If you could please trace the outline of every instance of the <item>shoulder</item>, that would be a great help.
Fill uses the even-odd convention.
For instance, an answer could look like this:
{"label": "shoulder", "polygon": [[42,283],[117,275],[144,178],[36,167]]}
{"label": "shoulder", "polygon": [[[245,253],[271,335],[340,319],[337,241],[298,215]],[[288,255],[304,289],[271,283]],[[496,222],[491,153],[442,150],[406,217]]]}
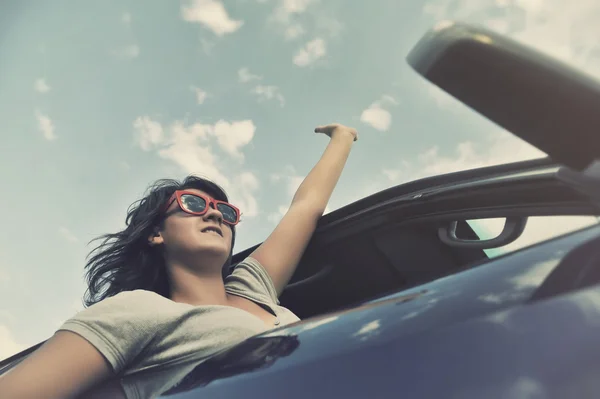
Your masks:
{"label": "shoulder", "polygon": [[153,312],[157,312],[168,309],[169,305],[172,301],[154,292],[145,290],[134,290],[132,291],[124,291],[96,303],[82,310],[78,315],[92,317],[107,313],[114,316],[132,314],[138,317]]}
{"label": "shoulder", "polygon": [[137,303],[143,304],[149,301],[153,303],[156,302],[169,301],[168,299],[152,291],[139,289],[137,290],[127,291],[123,291],[115,295],[98,302],[90,307],[104,305],[128,304],[132,304]]}
{"label": "shoulder", "polygon": [[226,278],[225,283],[226,289],[230,292],[234,294],[249,296],[262,302],[273,303],[278,304],[277,294],[271,277],[259,261],[251,257],[247,257],[242,262],[238,263],[232,273]]}

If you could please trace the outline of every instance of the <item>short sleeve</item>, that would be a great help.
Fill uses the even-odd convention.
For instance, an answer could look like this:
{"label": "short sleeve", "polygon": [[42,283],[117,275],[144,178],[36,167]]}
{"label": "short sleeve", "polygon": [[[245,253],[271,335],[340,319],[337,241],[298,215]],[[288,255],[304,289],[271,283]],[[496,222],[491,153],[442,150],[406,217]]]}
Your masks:
{"label": "short sleeve", "polygon": [[73,332],[81,336],[93,345],[110,363],[115,373],[119,373],[143,350],[156,334],[161,324],[161,313],[156,311],[158,295],[154,293],[142,290],[123,292],[99,302],[80,312],[64,323],[59,329]]}
{"label": "short sleeve", "polygon": [[233,272],[226,278],[225,282],[226,290],[231,293],[246,297],[263,303],[279,305],[276,290],[273,282],[270,276],[263,266],[254,258],[248,257],[241,262],[237,264]]}

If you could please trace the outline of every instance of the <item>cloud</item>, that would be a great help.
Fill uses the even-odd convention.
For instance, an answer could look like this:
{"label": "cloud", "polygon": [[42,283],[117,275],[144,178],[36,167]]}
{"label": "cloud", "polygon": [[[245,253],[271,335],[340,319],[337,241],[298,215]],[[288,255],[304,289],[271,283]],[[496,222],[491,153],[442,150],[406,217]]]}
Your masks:
{"label": "cloud", "polygon": [[50,92],[51,88],[43,78],[40,78],[35,81],[34,86],[34,90],[40,93],[45,93]]}
{"label": "cloud", "polygon": [[287,40],[292,40],[297,38],[301,36],[305,33],[305,29],[299,24],[296,23],[289,26],[285,29],[284,36]]}
{"label": "cloud", "polygon": [[311,65],[326,55],[326,46],[325,41],[321,38],[317,38],[313,40],[308,42],[307,42],[303,48],[299,49],[297,53],[293,56],[293,63],[300,67],[305,67]]}
{"label": "cloud", "polygon": [[[186,174],[194,174],[205,177],[221,185],[228,193],[232,202],[238,204],[245,217],[252,217],[258,215],[258,205],[255,196],[259,186],[259,180],[252,172],[245,170],[240,170],[239,166],[244,160],[242,149],[249,144],[254,136],[256,128],[252,120],[232,121],[220,120],[213,125],[200,123],[186,124],[180,121],[173,122],[170,127],[166,129],[158,122],[146,116],[137,117],[133,124],[136,142],[142,150],[147,151],[154,150],[159,157],[176,165]],[[218,149],[223,151],[222,156],[217,153]],[[225,169],[229,169],[227,175],[233,178],[226,177]]]}
{"label": "cloud", "polygon": [[121,14],[121,21],[126,25],[130,25],[132,20],[132,16],[131,15],[129,12],[125,12]]}
{"label": "cloud", "polygon": [[122,58],[131,59],[136,58],[140,55],[141,51],[139,46],[136,44],[132,44],[130,45],[124,46],[113,51],[113,54],[118,57]]}
{"label": "cloud", "polygon": [[304,176],[298,175],[294,167],[290,165],[286,165],[281,173],[274,173],[270,175],[270,179],[272,183],[277,183],[283,181],[286,185],[286,190],[287,194],[291,199],[304,179]]}
{"label": "cloud", "polygon": [[238,70],[238,78],[239,82],[244,83],[246,83],[255,80],[261,80],[262,78],[261,76],[257,75],[251,73],[248,68],[244,67]]}
{"label": "cloud", "polygon": [[366,109],[362,111],[360,119],[362,122],[370,125],[374,128],[380,131],[385,131],[389,130],[392,121],[392,117],[390,113],[385,107],[391,104],[397,104],[396,100],[392,97],[388,95],[384,95],[381,99],[373,103]]}
{"label": "cloud", "polygon": [[54,131],[55,129],[53,122],[48,116],[44,114],[37,110],[35,114],[38,125],[38,127],[42,133],[45,139],[51,141],[58,139]]}
{"label": "cloud", "polygon": [[230,187],[226,187],[228,193],[232,200],[241,210],[242,218],[249,217],[255,217],[258,213],[258,202],[256,199],[256,192],[260,186],[258,178],[251,172],[245,171],[238,175],[233,180],[233,185]]}
{"label": "cloud", "polygon": [[282,108],[285,104],[285,100],[284,96],[280,92],[278,86],[268,85],[257,85],[251,92],[256,95],[260,101],[264,101],[273,99],[277,99],[279,102]]}
{"label": "cloud", "polygon": [[501,164],[545,157],[545,153],[505,131],[500,130],[484,138],[478,144],[471,141],[465,141],[456,145],[452,154],[441,154],[439,148],[435,146],[423,151],[413,161],[405,161],[398,167],[387,167],[382,169],[389,180],[396,184],[435,175]]}
{"label": "cloud", "polygon": [[0,361],[7,358],[26,349],[26,346],[17,342],[15,338],[9,329],[5,325],[0,325]]}
{"label": "cloud", "polygon": [[79,241],[77,237],[68,229],[65,227],[61,226],[58,230],[59,234],[65,238],[68,242],[75,243]]}
{"label": "cloud", "polygon": [[267,220],[272,223],[275,224],[279,223],[279,222],[287,212],[289,208],[289,205],[285,206],[286,205],[282,205],[278,207],[276,212],[272,212],[267,216]]}
{"label": "cloud", "polygon": [[304,13],[310,5],[317,2],[319,0],[280,0],[278,5],[275,9],[273,13],[272,18],[279,22],[283,24],[289,24],[294,15],[296,15]]}
{"label": "cloud", "polygon": [[201,105],[202,104],[203,104],[208,96],[208,93],[205,91],[197,87],[192,86],[191,88],[194,92],[196,96],[197,104]]}
{"label": "cloud", "polygon": [[274,23],[283,34],[286,40],[293,40],[299,38],[307,31],[299,20],[301,15],[306,13],[310,5],[317,3],[319,0],[278,0],[278,4],[275,8],[269,19],[270,22]]}
{"label": "cloud", "polygon": [[218,0],[189,0],[186,5],[182,5],[181,10],[182,17],[185,21],[198,23],[210,30],[217,36],[222,36],[237,31],[243,25],[243,21],[230,18],[222,2]]}
{"label": "cloud", "polygon": [[[278,87],[273,85],[256,85],[251,91],[252,94],[256,95],[259,101],[265,101],[275,99],[279,101],[281,107],[285,106],[285,98],[281,93]],[[251,73],[249,69],[245,67],[238,69],[238,80],[242,83],[246,83],[257,80],[262,80],[264,77]]]}
{"label": "cloud", "polygon": [[240,149],[250,143],[254,135],[256,128],[252,120],[248,120],[229,122],[220,119],[214,126],[213,131],[221,148],[227,153],[237,159],[243,159],[243,155],[240,151]]}
{"label": "cloud", "polygon": [[136,135],[135,140],[142,150],[149,151],[153,148],[163,143],[165,137],[163,131],[161,124],[152,120],[147,116],[143,117],[139,117],[134,121],[133,125],[136,131]]}

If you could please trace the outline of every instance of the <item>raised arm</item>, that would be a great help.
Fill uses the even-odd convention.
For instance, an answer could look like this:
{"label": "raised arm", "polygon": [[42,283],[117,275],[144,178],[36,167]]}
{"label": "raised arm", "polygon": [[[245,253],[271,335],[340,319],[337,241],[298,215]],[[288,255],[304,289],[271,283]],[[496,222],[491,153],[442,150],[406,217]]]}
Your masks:
{"label": "raised arm", "polygon": [[268,238],[250,256],[260,262],[272,278],[278,295],[282,292],[292,275],[316,227],[318,220],[322,215],[341,174],[353,144],[357,139],[358,135],[355,129],[338,124],[317,127],[314,132],[325,134],[330,137],[330,141],[321,158],[305,178],[295,194],[288,211]]}
{"label": "raised arm", "polygon": [[35,398],[74,398],[112,375],[112,369],[108,362],[88,341],[76,334],[68,331],[58,331],[55,335],[7,374],[0,376],[0,397],[16,399]]}

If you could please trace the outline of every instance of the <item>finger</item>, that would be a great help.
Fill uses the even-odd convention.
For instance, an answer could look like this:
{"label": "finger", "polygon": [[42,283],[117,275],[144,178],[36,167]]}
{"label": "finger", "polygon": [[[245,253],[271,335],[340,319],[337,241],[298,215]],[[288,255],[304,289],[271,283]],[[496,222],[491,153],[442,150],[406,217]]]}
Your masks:
{"label": "finger", "polygon": [[319,126],[314,129],[315,133],[326,133],[327,129],[328,126],[324,125],[323,126]]}

